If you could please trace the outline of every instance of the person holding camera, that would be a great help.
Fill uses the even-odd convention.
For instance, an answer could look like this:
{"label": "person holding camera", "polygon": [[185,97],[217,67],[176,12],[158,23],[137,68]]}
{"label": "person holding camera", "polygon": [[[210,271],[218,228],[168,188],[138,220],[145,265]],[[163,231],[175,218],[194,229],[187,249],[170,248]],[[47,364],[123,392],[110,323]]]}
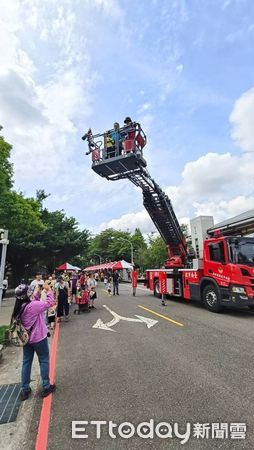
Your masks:
{"label": "person holding camera", "polygon": [[33,297],[33,289],[24,284],[19,285],[15,290],[16,300],[12,316],[12,321],[19,318],[29,335],[29,340],[27,344],[23,346],[23,357],[21,379],[22,390],[21,393],[21,400],[23,401],[28,399],[31,393],[30,382],[31,371],[34,354],[35,352],[37,354],[39,362],[43,389],[41,395],[45,397],[53,393],[56,388],[55,384],[50,384],[49,373],[49,350],[47,337],[48,331],[44,318],[45,311],[54,305],[54,295],[49,285],[45,282],[43,289],[46,294],[46,301],[38,301],[40,297]]}

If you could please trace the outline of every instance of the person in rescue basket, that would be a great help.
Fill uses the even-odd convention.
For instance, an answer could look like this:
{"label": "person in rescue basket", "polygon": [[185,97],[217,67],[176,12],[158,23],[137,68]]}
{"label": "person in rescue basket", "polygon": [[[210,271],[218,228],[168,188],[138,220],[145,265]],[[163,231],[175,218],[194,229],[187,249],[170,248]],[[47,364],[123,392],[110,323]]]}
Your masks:
{"label": "person in rescue basket", "polygon": [[12,321],[18,318],[20,319],[22,324],[29,333],[29,340],[27,344],[23,346],[23,358],[21,380],[21,385],[22,389],[21,394],[21,400],[23,401],[28,399],[31,393],[30,382],[31,369],[34,355],[35,352],[38,357],[43,389],[41,395],[45,397],[53,393],[56,388],[55,384],[50,384],[49,373],[49,350],[47,336],[48,332],[44,317],[46,310],[53,306],[54,302],[54,295],[49,285],[45,282],[44,287],[47,297],[45,301],[31,300],[33,292],[33,289],[24,284],[18,286],[15,291],[16,300],[11,320]]}
{"label": "person in rescue basket", "polygon": [[114,129],[111,133],[111,138],[114,144],[115,157],[116,156],[121,155],[122,151],[122,144],[123,136],[121,132],[120,131],[120,126],[118,122],[115,122],[114,125]]}

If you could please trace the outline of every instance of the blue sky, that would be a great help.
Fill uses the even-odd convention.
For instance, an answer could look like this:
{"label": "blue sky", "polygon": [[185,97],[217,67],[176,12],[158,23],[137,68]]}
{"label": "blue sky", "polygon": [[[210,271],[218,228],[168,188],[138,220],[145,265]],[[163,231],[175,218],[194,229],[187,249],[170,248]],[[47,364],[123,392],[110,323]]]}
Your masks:
{"label": "blue sky", "polygon": [[0,1],[0,122],[4,128],[4,136],[13,146],[12,160],[14,164],[16,187],[29,196],[35,194],[36,189],[42,189],[51,194],[45,205],[51,209],[64,209],[68,215],[76,217],[81,226],[97,232],[109,226],[132,230],[138,225],[144,233],[154,230],[153,224],[142,206],[142,194],[127,181],[109,182],[99,177],[91,171],[89,158],[84,157],[85,147],[81,139],[83,133],[90,125],[94,132],[101,132],[111,127],[116,120],[122,123],[126,114],[141,122],[147,134],[148,144],[145,153],[150,173],[170,196],[179,220],[185,222],[198,214],[210,214],[218,221],[254,208],[254,76],[254,3],[250,0],[188,0],[127,0],[44,0]]}

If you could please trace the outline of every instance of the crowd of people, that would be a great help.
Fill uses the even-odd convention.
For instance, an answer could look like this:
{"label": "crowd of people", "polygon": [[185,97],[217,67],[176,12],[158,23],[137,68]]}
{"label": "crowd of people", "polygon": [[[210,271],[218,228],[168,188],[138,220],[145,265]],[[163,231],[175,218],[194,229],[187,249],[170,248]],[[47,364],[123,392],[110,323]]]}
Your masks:
{"label": "crowd of people", "polygon": [[[133,142],[132,151],[139,151],[139,146],[138,142],[134,143],[136,136],[140,134],[140,124],[132,121],[131,117],[126,117],[124,121],[124,126],[121,128],[119,123],[115,122],[112,130],[107,131],[104,135],[104,154],[103,158],[105,159],[121,155],[124,149],[124,141],[129,140]],[[87,140],[89,150],[86,154],[88,155],[96,149],[100,150],[98,146],[94,140],[94,136],[90,127],[88,131],[82,138],[83,140]]]}
{"label": "crowd of people", "polygon": [[120,124],[118,122],[114,122],[113,131],[109,131],[105,134],[104,141],[104,147],[106,151],[105,158],[109,158],[116,155],[121,155],[123,150],[123,142],[128,139],[134,140],[135,136],[135,131],[136,123],[132,121],[131,117],[126,117],[124,121],[124,127],[120,128]]}
{"label": "crowd of people", "polygon": [[19,321],[25,329],[28,335],[28,339],[23,348],[23,357],[21,377],[21,383],[22,387],[21,396],[21,400],[27,400],[31,394],[30,381],[32,364],[35,352],[38,357],[42,382],[42,397],[46,397],[55,391],[56,385],[50,383],[49,372],[49,354],[48,337],[50,337],[50,330],[54,329],[56,321],[61,322],[63,318],[68,322],[70,313],[70,304],[74,303],[78,306],[73,312],[89,311],[96,308],[94,304],[97,297],[96,287],[99,280],[106,282],[110,296],[111,294],[111,283],[113,283],[113,295],[119,295],[119,291],[118,286],[120,277],[118,271],[110,272],[87,273],[83,271],[79,273],[75,271],[70,274],[65,271],[61,274],[57,276],[54,274],[44,277],[38,272],[30,284],[26,284],[25,280],[21,280],[21,284],[15,289],[16,300],[11,319],[11,325]]}

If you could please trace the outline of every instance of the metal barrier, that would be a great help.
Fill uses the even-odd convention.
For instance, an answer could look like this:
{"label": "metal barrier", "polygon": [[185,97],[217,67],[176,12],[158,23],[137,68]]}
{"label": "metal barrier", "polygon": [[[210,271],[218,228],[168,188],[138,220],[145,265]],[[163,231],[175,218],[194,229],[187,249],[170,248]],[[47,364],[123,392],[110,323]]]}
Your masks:
{"label": "metal barrier", "polygon": [[131,153],[143,156],[143,149],[146,144],[146,136],[139,123],[133,123],[132,125],[123,127],[116,130],[112,129],[100,134],[93,135],[92,132],[88,133],[83,139],[88,141],[88,146],[89,150],[86,154],[92,154],[92,160],[93,164],[117,157],[123,157]]}

